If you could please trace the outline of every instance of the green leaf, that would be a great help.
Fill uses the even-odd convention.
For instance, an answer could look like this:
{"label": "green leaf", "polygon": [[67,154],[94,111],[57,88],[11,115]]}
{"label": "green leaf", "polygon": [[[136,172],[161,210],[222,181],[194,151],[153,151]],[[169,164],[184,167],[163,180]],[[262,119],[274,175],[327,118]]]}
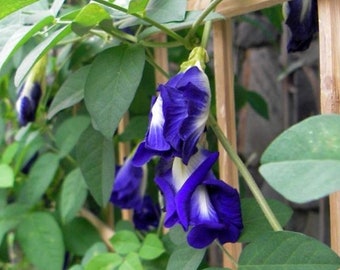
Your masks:
{"label": "green leaf", "polygon": [[230,270],[230,268],[226,268],[214,267],[208,267],[210,268],[205,268],[202,270]]}
{"label": "green leaf", "polygon": [[134,232],[130,231],[119,231],[115,233],[115,234],[110,240],[110,241],[114,247],[115,251],[120,254],[123,255],[136,251],[141,247],[141,244],[137,236]]}
{"label": "green leaf", "polygon": [[127,125],[124,130],[124,132],[119,135],[119,140],[122,141],[129,141],[137,139],[143,139],[147,130],[147,128],[149,120],[148,116],[135,116],[130,119],[128,124]]}
{"label": "green leaf", "polygon": [[120,265],[123,261],[122,257],[119,255],[115,253],[104,253],[96,256],[85,266],[85,270],[101,270],[116,269],[116,267]]}
{"label": "green leaf", "polygon": [[47,118],[50,119],[59,112],[64,109],[70,107],[79,102],[83,99],[84,95],[85,78],[87,77],[91,66],[85,66],[70,75],[62,85],[55,96],[50,106],[48,113]]}
{"label": "green leaf", "polygon": [[239,261],[239,270],[264,270],[262,269],[271,270],[283,269],[288,270],[337,270],[340,266],[340,257],[333,252],[329,247],[314,239],[305,235],[293,232],[282,231],[280,232],[271,232],[259,238],[254,242],[246,246],[241,255]]}
{"label": "green leaf", "polygon": [[62,158],[67,155],[74,147],[78,141],[81,135],[86,129],[90,125],[90,121],[89,117],[78,115],[80,116],[75,116],[64,121],[58,128],[55,135],[56,143],[59,150],[58,156]]}
{"label": "green leaf", "polygon": [[90,247],[101,240],[100,236],[95,228],[84,218],[79,217],[74,219],[63,227],[63,232],[65,241],[66,249],[70,252],[75,255],[83,256]]}
{"label": "green leaf", "polygon": [[94,244],[86,251],[86,252],[82,259],[81,264],[83,266],[85,266],[91,259],[100,254],[105,253],[108,251],[106,245],[102,242],[98,242]]}
{"label": "green leaf", "polygon": [[14,174],[13,170],[9,165],[5,164],[0,164],[0,188],[8,188],[13,186],[14,182]]}
{"label": "green leaf", "polygon": [[60,210],[59,210],[61,218],[62,223],[66,224],[72,220],[76,215],[84,204],[87,194],[87,188],[82,174],[80,169],[75,169],[67,175],[62,185],[61,190],[60,198],[59,200]]}
{"label": "green leaf", "polygon": [[77,264],[78,265],[74,265],[67,270],[84,270],[84,269],[81,265]]}
{"label": "green leaf", "polygon": [[178,248],[171,254],[167,267],[167,270],[177,270],[179,269],[184,270],[188,270],[197,269],[201,262],[205,254],[206,250],[207,249],[195,249],[188,246],[182,246]]}
{"label": "green leaf", "polygon": [[10,164],[13,160],[15,156],[16,155],[20,145],[19,142],[14,142],[12,143],[6,147],[2,154],[1,161],[3,163]]}
{"label": "green leaf", "polygon": [[0,20],[10,14],[22,8],[35,2],[37,2],[37,0],[20,0],[12,1],[4,0],[0,0],[0,7],[1,5],[0,14]]}
{"label": "green leaf", "polygon": [[107,49],[98,55],[92,64],[85,86],[85,90],[84,97],[86,106],[90,114],[96,128],[107,138],[111,138],[116,129],[121,118],[128,109],[132,101],[142,76],[145,59],[144,48],[136,46],[120,46]]}
{"label": "green leaf", "polygon": [[142,265],[139,257],[137,253],[131,252],[125,258],[123,262],[118,269],[119,270],[143,270],[143,266]]}
{"label": "green leaf", "polygon": [[252,108],[253,108],[255,112],[256,112],[261,116],[266,119],[269,119],[268,105],[261,95],[253,91],[247,91],[247,100]]}
{"label": "green leaf", "polygon": [[125,220],[118,220],[114,227],[116,232],[118,231],[125,230],[133,231],[135,230],[134,225],[131,221]]}
{"label": "green leaf", "polygon": [[148,260],[152,260],[158,258],[161,254],[165,252],[165,250],[162,242],[156,234],[150,233],[146,235],[146,236],[139,251],[139,256],[143,259]]}
{"label": "green leaf", "polygon": [[[272,231],[272,228],[265,217],[262,211],[258,205],[255,199],[251,198],[246,198],[241,200],[242,216],[244,228],[240,237],[238,241],[243,242],[248,242],[253,241],[257,238],[263,234],[267,232]],[[292,215],[292,211],[289,207],[282,203],[278,201],[274,200],[267,200],[270,207],[273,211],[280,224],[283,226],[288,222]]]}
{"label": "green leaf", "polygon": [[24,59],[18,68],[16,72],[14,80],[15,80],[15,85],[18,86],[22,83],[24,79],[30,70],[39,59],[60,41],[65,37],[71,33],[71,29],[70,25],[68,25],[58,30],[53,33],[47,38],[32,50]]}
{"label": "green leaf", "polygon": [[260,172],[271,186],[286,198],[297,203],[302,203],[318,199],[340,189],[340,181],[338,177],[338,172],[340,168],[340,137],[338,136],[340,132],[340,116],[336,115],[323,115],[311,117],[289,128],[271,143],[264,153],[261,159],[262,165],[260,168]]}
{"label": "green leaf", "polygon": [[146,13],[148,17],[149,17],[153,20],[163,24],[169,22],[179,21],[183,21],[185,16],[186,8],[186,2],[181,0],[170,0],[172,1],[164,0],[159,0],[155,1],[152,1],[152,4],[148,6],[148,8]]}
{"label": "green leaf", "polygon": [[90,126],[82,134],[77,144],[76,149],[77,159],[86,183],[93,197],[100,206],[105,206],[107,203],[111,194],[114,179],[115,165],[113,144],[112,140],[108,140]]}
{"label": "green leaf", "polygon": [[17,229],[17,233],[16,235],[22,249],[28,260],[39,269],[43,270],[47,269],[52,270],[58,270],[62,269],[64,261],[64,247],[62,233],[56,221],[49,213],[41,212],[36,212],[26,216]]}
{"label": "green leaf", "polygon": [[38,202],[41,197],[44,193],[53,179],[59,165],[59,157],[56,155],[51,153],[47,153],[39,157],[39,159],[35,162],[30,171],[28,179],[26,180],[18,194],[18,202],[29,205],[33,205]]}
{"label": "green leaf", "polygon": [[128,9],[128,13],[132,14],[137,13],[143,15],[145,14],[145,11],[148,4],[149,0],[131,0],[129,3]]}
{"label": "green leaf", "polygon": [[10,230],[14,229],[21,221],[25,215],[28,211],[29,208],[25,205],[15,203],[2,207],[2,208],[0,212],[0,243],[2,243],[2,240],[5,234]]}
{"label": "green leaf", "polygon": [[71,25],[73,31],[77,34],[81,36],[85,34],[92,28],[98,24],[100,22],[106,19],[110,19],[110,16],[108,12],[101,6],[95,3],[90,3],[85,6],[81,10],[73,21]]}
{"label": "green leaf", "polygon": [[14,33],[13,34],[8,40],[2,49],[0,53],[0,70],[3,66],[12,55],[24,44],[35,34],[39,31],[44,27],[50,24],[54,21],[54,17],[52,16],[47,16],[35,24],[31,26],[26,26],[24,25]]}

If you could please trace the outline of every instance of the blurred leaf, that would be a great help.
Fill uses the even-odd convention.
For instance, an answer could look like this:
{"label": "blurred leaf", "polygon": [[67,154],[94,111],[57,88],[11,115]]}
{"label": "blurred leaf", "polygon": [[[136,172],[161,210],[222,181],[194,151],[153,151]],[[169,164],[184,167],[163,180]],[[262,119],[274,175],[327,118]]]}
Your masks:
{"label": "blurred leaf", "polygon": [[266,102],[261,95],[253,91],[247,91],[247,99],[251,107],[261,116],[266,119],[269,119],[268,106]]}
{"label": "blurred leaf", "polygon": [[283,8],[279,5],[276,5],[269,8],[263,9],[261,9],[261,13],[265,15],[269,20],[277,29],[281,31],[283,18],[282,9]]}
{"label": "blurred leaf", "polygon": [[90,119],[86,116],[79,115],[67,119],[59,126],[55,134],[56,144],[59,150],[58,154],[61,158],[67,155],[74,147],[78,141],[81,135],[86,129],[90,123]]}
{"label": "blurred leaf", "polygon": [[85,266],[85,270],[102,270],[113,269],[117,269],[117,266],[121,265],[122,261],[123,263],[123,258],[117,254],[115,253],[102,253],[92,258],[89,263]]}
{"label": "blurred leaf", "polygon": [[125,230],[133,231],[135,230],[134,225],[131,221],[123,220],[118,220],[114,227],[116,232],[118,231]]}
{"label": "blurred leaf", "polygon": [[17,203],[7,205],[1,209],[0,214],[0,245],[2,242],[2,240],[5,234],[9,231],[15,228],[21,221],[22,220],[29,209],[29,207],[25,205]]}
{"label": "blurred leaf", "polygon": [[22,8],[35,2],[37,2],[37,0],[20,0],[12,1],[4,0],[0,0],[0,7],[1,5],[0,14],[0,20],[10,14]]}
{"label": "blurred leaf", "polygon": [[174,226],[170,229],[169,234],[170,239],[174,244],[178,245],[182,245],[186,243],[186,234],[183,229],[180,225],[175,225],[177,226]]}
{"label": "blurred leaf", "polygon": [[15,156],[16,155],[20,145],[19,146],[19,142],[14,142],[12,143],[6,147],[2,154],[1,158],[1,162],[3,163],[10,164],[13,160]]}
{"label": "blurred leaf", "polygon": [[60,111],[64,109],[72,106],[76,104],[82,100],[84,96],[85,79],[88,75],[89,69],[90,71],[90,66],[85,66],[70,75],[62,85],[57,93],[54,98],[51,104],[49,109],[47,118],[50,119],[56,114]]}
{"label": "blurred leaf", "polygon": [[39,269],[59,270],[62,269],[64,261],[64,247],[62,233],[56,221],[49,213],[41,212],[34,212],[33,214],[27,215],[18,227],[16,236],[28,260]]}
{"label": "blurred leaf", "polygon": [[120,231],[116,232],[110,240],[110,241],[114,247],[115,251],[119,254],[124,255],[138,250],[141,246],[141,244],[137,236],[134,232],[125,230],[126,231]]}
{"label": "blurred leaf", "polygon": [[302,203],[318,199],[340,189],[340,181],[338,174],[340,167],[340,115],[321,115],[309,118],[289,128],[274,140],[265,151],[261,159],[262,166],[260,168],[260,172],[271,186],[286,198],[297,203]]}
{"label": "blurred leaf", "polygon": [[294,232],[280,231],[282,232],[271,232],[264,235],[251,244],[247,245],[241,254],[239,261],[239,270],[247,270],[258,269],[275,270],[279,269],[292,270],[337,270],[340,266],[340,257],[336,254],[328,247],[322,243],[310,237]]}
{"label": "blurred leaf", "polygon": [[139,251],[139,255],[142,259],[147,260],[152,260],[158,258],[161,254],[165,252],[165,250],[162,242],[157,235],[153,233],[150,233],[146,235],[146,236]]}
{"label": "blurred leaf", "polygon": [[137,253],[131,252],[125,258],[123,262],[119,268],[117,269],[122,270],[144,270],[139,257]]}
{"label": "blurred leaf", "polygon": [[1,69],[8,59],[24,44],[35,34],[39,31],[44,27],[50,24],[54,21],[54,17],[52,16],[47,16],[35,24],[31,26],[24,26],[26,25],[20,26],[22,27],[13,33],[13,34],[8,40],[2,49],[0,53],[0,69]]}
{"label": "blurred leaf", "polygon": [[30,52],[24,59],[18,68],[16,72],[14,80],[16,86],[19,86],[23,81],[30,70],[39,59],[52,48],[60,41],[65,37],[71,33],[71,29],[70,25],[67,25],[51,34],[43,41]]}
{"label": "blurred leaf", "polygon": [[13,186],[14,182],[14,173],[12,168],[7,164],[0,164],[0,188],[8,188]]}
{"label": "blurred leaf", "polygon": [[105,253],[108,251],[106,245],[102,242],[98,242],[94,244],[86,251],[86,252],[82,259],[81,264],[84,266],[94,257],[100,254]]}
{"label": "blurred leaf", "polygon": [[[238,241],[241,242],[249,242],[253,241],[257,238],[263,234],[267,232],[272,231],[272,227],[271,227],[259,206],[255,199],[251,198],[246,198],[241,200],[242,213],[242,217],[244,226],[242,233]],[[275,200],[267,200],[270,207],[274,213],[282,227],[288,222],[291,217],[293,212],[291,208],[280,202]]]}
{"label": "blurred leaf", "polygon": [[188,246],[179,246],[171,255],[166,269],[169,270],[177,270],[179,269],[184,270],[188,270],[197,269],[198,267],[201,263],[206,251],[206,249],[195,249]]}
{"label": "blurred leaf", "polygon": [[61,192],[59,201],[61,221],[65,224],[71,221],[77,214],[83,205],[85,201],[87,194],[87,188],[82,174],[80,169],[75,169],[67,175],[63,183],[61,188]]}
{"label": "blurred leaf", "polygon": [[119,138],[120,141],[129,141],[137,139],[142,139],[144,138],[146,133],[149,120],[148,116],[135,116],[130,119],[127,125],[124,130],[124,132],[120,134],[118,138]]}
{"label": "blurred leaf", "polygon": [[101,6],[95,3],[89,3],[81,9],[81,10],[78,14],[73,21],[71,25],[72,29],[72,31],[81,36],[85,34],[92,28],[98,24],[100,22],[105,19],[110,19],[110,16],[108,12]]}
{"label": "blurred leaf", "polygon": [[90,247],[101,240],[100,236],[98,232],[85,218],[77,217],[63,227],[63,231],[65,242],[66,249],[72,254],[76,255],[83,256]]}
{"label": "blurred leaf", "polygon": [[33,205],[38,202],[52,181],[59,165],[59,158],[57,155],[50,153],[46,153],[38,158],[38,159],[33,165],[30,171],[28,179],[24,183],[21,188],[19,192],[17,202],[29,205]]}
{"label": "blurred leaf", "polygon": [[66,0],[54,0],[52,5],[50,9],[51,13],[55,16],[57,16],[58,13],[62,7],[65,1]]}
{"label": "blurred leaf", "polygon": [[113,135],[123,114],[127,111],[132,101],[142,76],[145,59],[144,50],[142,47],[134,46],[124,46],[110,48],[104,51],[97,56],[92,65],[86,82],[84,95],[85,103],[93,121],[95,128],[99,130],[106,138],[111,138]]}
{"label": "blurred leaf", "polygon": [[145,14],[145,10],[149,2],[149,0],[131,0],[129,3],[128,9],[128,13],[132,14],[137,13],[141,15],[143,15]]}
{"label": "blurred leaf", "polygon": [[72,266],[67,270],[84,270],[84,268],[80,265],[76,264],[78,265],[74,265]]}
{"label": "blurred leaf", "polygon": [[100,206],[105,206],[107,203],[111,194],[113,184],[115,169],[115,164],[113,144],[112,140],[108,140],[90,126],[82,134],[77,144],[76,149],[77,159],[86,183],[93,197]]}

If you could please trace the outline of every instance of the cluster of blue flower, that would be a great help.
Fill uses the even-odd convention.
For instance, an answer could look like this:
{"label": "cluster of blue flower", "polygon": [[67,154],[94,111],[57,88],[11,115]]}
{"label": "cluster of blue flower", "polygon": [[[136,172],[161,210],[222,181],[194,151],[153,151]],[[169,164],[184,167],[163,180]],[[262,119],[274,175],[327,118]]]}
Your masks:
{"label": "cluster of blue flower", "polygon": [[143,201],[145,187],[142,167],[154,156],[160,157],[155,179],[157,185],[164,197],[166,214],[164,224],[167,228],[179,223],[188,234],[187,240],[190,245],[196,248],[204,248],[217,238],[220,243],[236,242],[243,228],[239,194],[236,190],[221,180],[216,178],[211,169],[218,157],[218,153],[212,153],[205,149],[204,131],[209,114],[211,95],[208,78],[203,70],[206,54],[205,49],[197,47],[193,50],[188,61],[182,65],[182,71],[173,77],[165,84],[159,85],[158,90],[159,95],[153,99],[148,130],[144,141],[140,143],[135,152],[125,163],[119,171],[116,177],[111,199],[113,203],[129,208],[138,209]]}

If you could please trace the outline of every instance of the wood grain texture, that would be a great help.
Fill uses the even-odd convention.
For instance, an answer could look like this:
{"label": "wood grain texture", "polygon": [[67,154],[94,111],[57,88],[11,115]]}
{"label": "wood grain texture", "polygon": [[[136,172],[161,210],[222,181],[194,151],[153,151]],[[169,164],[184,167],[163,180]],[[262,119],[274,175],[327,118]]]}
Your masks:
{"label": "wood grain texture", "polygon": [[[340,114],[340,33],[338,27],[340,24],[340,1],[336,0],[318,0],[319,23],[320,57],[320,85],[321,95],[320,99],[321,105],[321,112],[325,114],[334,113]],[[331,235],[331,247],[336,253],[340,255],[340,192],[330,195],[330,213]]]}

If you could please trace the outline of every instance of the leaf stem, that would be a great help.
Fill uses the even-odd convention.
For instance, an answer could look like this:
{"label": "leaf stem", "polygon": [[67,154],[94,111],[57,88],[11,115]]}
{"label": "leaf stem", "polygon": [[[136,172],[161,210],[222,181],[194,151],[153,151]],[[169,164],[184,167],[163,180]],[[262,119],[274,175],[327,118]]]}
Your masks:
{"label": "leaf stem", "polygon": [[256,183],[249,171],[243,162],[235,151],[230,143],[218,125],[214,117],[210,113],[208,122],[213,131],[227,153],[238,169],[259,205],[264,214],[274,231],[281,231],[283,230],[281,226],[268,204]]}
{"label": "leaf stem", "polygon": [[202,36],[201,43],[201,47],[206,48],[208,44],[210,32],[212,26],[212,22],[210,21],[209,21],[205,23]]}
{"label": "leaf stem", "polygon": [[170,77],[168,73],[160,66],[154,61],[153,57],[149,55],[148,51],[147,49],[146,59],[149,63],[150,65],[154,67],[155,70],[157,70],[163,75],[167,78],[169,78]]}
{"label": "leaf stem", "polygon": [[[154,26],[160,30],[183,44],[184,46],[189,47],[187,40],[170,29],[155,21],[151,19],[150,18],[137,13],[130,14]],[[94,1],[106,6],[117,10],[122,12],[126,14],[129,14],[127,9],[120,6],[104,0],[94,0]]]}
{"label": "leaf stem", "polygon": [[187,40],[191,40],[191,39],[197,31],[197,30],[204,20],[216,7],[222,0],[213,0],[208,6],[200,15],[194,23],[191,28],[187,34],[185,38]]}

